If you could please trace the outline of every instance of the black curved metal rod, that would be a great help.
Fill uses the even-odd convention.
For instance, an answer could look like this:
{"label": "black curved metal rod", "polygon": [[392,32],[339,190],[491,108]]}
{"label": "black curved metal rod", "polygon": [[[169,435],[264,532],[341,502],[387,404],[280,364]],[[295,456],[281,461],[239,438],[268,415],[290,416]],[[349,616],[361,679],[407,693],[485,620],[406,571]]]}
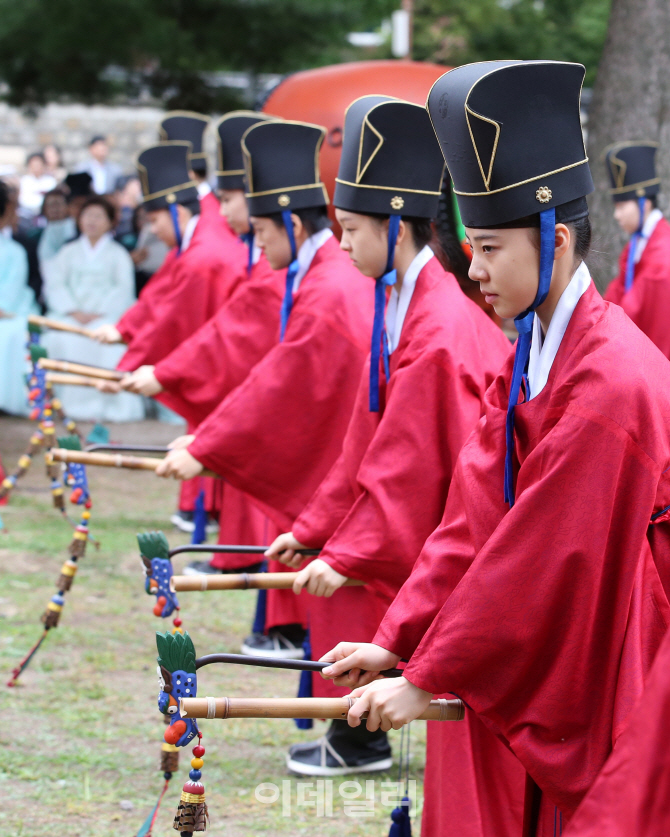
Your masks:
{"label": "black curved metal rod", "polygon": [[166,454],[170,451],[166,446],[144,445],[107,444],[106,444],[93,444],[85,447],[84,452],[107,451],[124,451],[142,453],[149,453]]}
{"label": "black curved metal rod", "polygon": [[[324,661],[312,661],[292,659],[277,659],[270,657],[252,657],[244,655],[219,653],[207,655],[196,659],[195,666],[196,670],[204,666],[212,664],[223,664],[244,665],[268,668],[303,671],[320,672],[332,663]],[[403,669],[389,669],[380,672],[383,677],[399,677],[403,675]]]}
{"label": "black curved metal rod", "polygon": [[[173,548],[168,554],[170,558],[181,553],[230,553],[253,554],[263,555],[270,546],[231,545],[217,544],[188,544]],[[302,549],[296,551],[306,556],[315,556],[320,554],[321,549]]]}

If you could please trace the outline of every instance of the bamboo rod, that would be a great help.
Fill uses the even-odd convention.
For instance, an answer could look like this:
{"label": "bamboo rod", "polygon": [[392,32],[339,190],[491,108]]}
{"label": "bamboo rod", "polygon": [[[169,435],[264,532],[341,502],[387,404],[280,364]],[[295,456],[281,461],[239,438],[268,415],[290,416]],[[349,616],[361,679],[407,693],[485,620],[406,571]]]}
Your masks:
{"label": "bamboo rod", "polygon": [[[114,467],[138,470],[155,471],[163,459],[147,457],[140,457],[118,454],[108,454],[57,448],[52,448],[45,456],[48,465],[52,462],[76,463],[91,466]],[[217,477],[212,471],[204,470],[201,475]]]}
{"label": "bamboo rod", "polygon": [[27,317],[28,323],[47,329],[63,331],[78,334],[95,340],[93,331],[86,328],[65,323],[45,317],[37,315],[30,315]]}
{"label": "bamboo rod", "polygon": [[[311,698],[265,699],[223,697],[219,698],[181,698],[179,704],[179,710],[182,717],[206,719],[253,718],[283,718],[346,719],[349,711],[357,699],[346,696],[341,698]],[[441,699],[431,701],[426,711],[419,716],[418,720],[459,721],[464,718],[464,703],[458,699]]]}
{"label": "bamboo rod", "polygon": [[[184,592],[218,590],[272,589],[276,590],[291,589],[298,574],[297,572],[276,572],[274,573],[237,573],[210,575],[192,575],[172,576],[170,580],[170,588],[172,592]],[[365,583],[357,579],[347,579],[343,586],[361,586]]]}
{"label": "bamboo rod", "polygon": [[40,358],[38,362],[38,366],[43,369],[59,372],[77,374],[95,378],[118,382],[124,378],[127,374],[126,372],[60,360],[48,358]]}
{"label": "bamboo rod", "polygon": [[57,372],[46,372],[46,383],[55,384],[79,386],[90,387],[95,388],[101,379],[87,376],[68,374]]}

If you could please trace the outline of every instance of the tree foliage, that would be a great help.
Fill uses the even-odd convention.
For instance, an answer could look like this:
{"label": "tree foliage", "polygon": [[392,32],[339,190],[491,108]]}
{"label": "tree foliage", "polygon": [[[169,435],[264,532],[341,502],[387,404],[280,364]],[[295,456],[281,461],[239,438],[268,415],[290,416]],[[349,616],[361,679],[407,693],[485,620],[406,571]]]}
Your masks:
{"label": "tree foliage", "polygon": [[171,106],[207,108],[216,92],[201,73],[223,70],[246,70],[252,73],[286,72],[332,62],[346,45],[347,32],[374,27],[398,4],[392,0],[201,0],[19,0],[0,0],[0,77],[8,86],[7,99],[14,104],[37,104],[66,96],[89,102],[108,99],[130,85],[147,85],[157,94],[171,97]]}
{"label": "tree foliage", "polygon": [[415,0],[414,58],[452,65],[475,61],[502,59],[545,59],[575,61],[585,64],[587,71],[586,85],[592,85],[605,38],[611,0]]}

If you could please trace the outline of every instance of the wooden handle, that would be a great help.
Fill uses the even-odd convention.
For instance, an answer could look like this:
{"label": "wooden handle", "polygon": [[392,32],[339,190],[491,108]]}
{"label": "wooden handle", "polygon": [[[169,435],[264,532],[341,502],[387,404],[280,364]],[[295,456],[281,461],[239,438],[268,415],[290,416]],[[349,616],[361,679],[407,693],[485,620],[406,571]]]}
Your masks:
{"label": "wooden handle", "polygon": [[[357,699],[349,697],[335,698],[301,698],[275,699],[233,698],[227,697],[215,698],[181,698],[179,704],[179,710],[182,717],[206,719],[253,718],[283,718],[346,719],[349,711]],[[458,721],[464,718],[464,703],[458,699],[441,699],[431,701],[426,711],[419,716],[418,720]]]}
{"label": "wooden handle", "polygon": [[59,384],[90,387],[95,387],[100,379],[81,375],[64,374],[57,372],[47,372],[46,377],[46,382],[52,384]]}
{"label": "wooden handle", "polygon": [[[139,470],[154,471],[163,460],[158,458],[133,456],[131,455],[99,453],[56,448],[52,448],[45,456],[48,465],[52,462],[77,463],[91,466],[114,467]],[[212,471],[204,470],[201,475],[217,477]]]}
{"label": "wooden handle", "polygon": [[84,327],[72,325],[38,315],[30,315],[27,317],[28,323],[47,329],[63,331],[78,334],[95,340],[93,331]]}
{"label": "wooden handle", "polygon": [[[170,583],[170,589],[174,592],[183,592],[217,590],[267,589],[279,590],[284,589],[291,589],[298,574],[297,572],[276,572],[274,573],[239,573],[193,576],[172,576]],[[361,586],[365,583],[357,579],[347,579],[343,586]]]}
{"label": "wooden handle", "polygon": [[46,358],[41,358],[38,362],[38,366],[43,369],[59,372],[77,374],[95,378],[113,381],[119,381],[123,379],[127,373],[121,371],[108,369],[76,363],[61,360]]}

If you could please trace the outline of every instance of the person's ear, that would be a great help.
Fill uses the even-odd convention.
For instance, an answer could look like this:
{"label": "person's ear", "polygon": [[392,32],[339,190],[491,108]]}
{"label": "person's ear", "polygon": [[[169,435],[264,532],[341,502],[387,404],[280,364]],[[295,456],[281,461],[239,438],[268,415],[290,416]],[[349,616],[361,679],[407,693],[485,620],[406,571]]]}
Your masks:
{"label": "person's ear", "polygon": [[571,230],[564,224],[560,223],[555,226],[555,242],[554,261],[558,260],[569,251],[572,241],[572,237]]}
{"label": "person's ear", "polygon": [[291,217],[293,226],[294,238],[296,242],[296,246],[299,248],[300,246],[299,241],[302,242],[303,238],[307,238],[305,228],[301,218],[296,214],[292,212]]}
{"label": "person's ear", "polygon": [[397,246],[404,241],[408,231],[408,228],[402,217],[399,223],[398,233],[396,241]]}

